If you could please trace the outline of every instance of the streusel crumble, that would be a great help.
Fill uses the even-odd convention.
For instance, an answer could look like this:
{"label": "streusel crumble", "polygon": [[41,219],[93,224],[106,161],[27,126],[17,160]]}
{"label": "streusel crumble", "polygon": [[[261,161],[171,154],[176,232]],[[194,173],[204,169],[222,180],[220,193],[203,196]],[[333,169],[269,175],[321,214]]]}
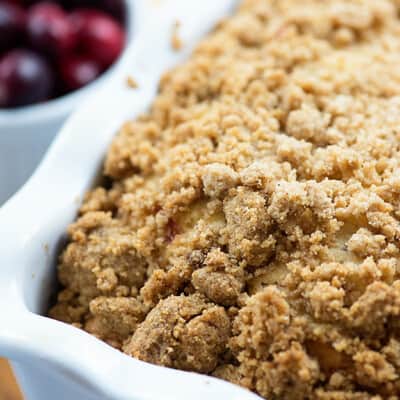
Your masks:
{"label": "streusel crumble", "polygon": [[185,63],[162,77],[159,94],[147,114],[124,125],[111,146],[103,171],[113,181],[110,189],[98,187],[88,194],[76,222],[69,227],[70,242],[60,258],[59,278],[63,288],[50,316],[78,326],[135,358],[164,366],[210,374],[249,388],[267,399],[375,400],[400,398],[400,30],[399,0],[244,0],[235,15],[222,22]]}

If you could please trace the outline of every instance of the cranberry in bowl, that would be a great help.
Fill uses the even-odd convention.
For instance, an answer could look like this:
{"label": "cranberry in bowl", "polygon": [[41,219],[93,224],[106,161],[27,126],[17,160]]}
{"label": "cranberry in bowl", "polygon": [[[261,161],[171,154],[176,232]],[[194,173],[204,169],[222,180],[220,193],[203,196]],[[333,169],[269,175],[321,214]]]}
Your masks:
{"label": "cranberry in bowl", "polygon": [[12,195],[29,177],[37,165],[59,128],[67,117],[81,102],[84,97],[98,86],[116,75],[126,57],[135,32],[136,4],[133,0],[0,0],[0,205]]}

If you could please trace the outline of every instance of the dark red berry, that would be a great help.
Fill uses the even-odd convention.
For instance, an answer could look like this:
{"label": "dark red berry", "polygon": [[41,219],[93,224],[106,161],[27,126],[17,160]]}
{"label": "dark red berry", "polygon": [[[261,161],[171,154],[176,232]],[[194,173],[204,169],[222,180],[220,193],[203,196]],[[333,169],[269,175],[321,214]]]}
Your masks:
{"label": "dark red berry", "polygon": [[125,22],[126,12],[125,2],[122,0],[102,0],[99,5],[104,11],[110,14],[120,22],[124,23]]}
{"label": "dark red berry", "polygon": [[50,97],[54,83],[53,73],[49,65],[43,57],[29,50],[17,49],[6,54],[0,61],[0,107],[17,107],[39,102],[46,100]]}
{"label": "dark red berry", "polygon": [[77,37],[78,43],[82,48],[82,43],[81,38],[82,40],[83,31],[88,20],[95,15],[99,15],[97,14],[103,15],[99,11],[89,8],[79,8],[74,11],[70,13],[69,18],[75,34]]}
{"label": "dark red berry", "polygon": [[125,35],[122,26],[111,17],[104,13],[99,11],[86,9],[80,9],[72,13],[70,19],[76,30],[77,36],[84,53],[101,64],[105,68],[111,65],[118,57],[121,53],[125,42]]}
{"label": "dark red berry", "polygon": [[125,0],[57,0],[68,10],[72,10],[78,8],[89,8],[101,10],[111,15],[119,21],[124,23],[125,17]]}
{"label": "dark red berry", "polygon": [[28,13],[27,24],[27,31],[29,40],[32,46],[41,52],[55,56],[60,56],[72,51],[76,44],[76,36],[70,20],[67,15],[59,5],[49,2],[41,2],[31,7]]}
{"label": "dark red berry", "polygon": [[79,57],[75,56],[64,60],[60,68],[61,72],[61,76],[67,89],[70,90],[75,90],[80,88],[88,84],[93,81],[101,74],[102,70],[100,66],[97,62],[90,59],[86,57]]}
{"label": "dark red berry", "polygon": [[17,45],[23,34],[25,26],[25,13],[23,9],[18,5],[3,1],[0,1],[0,51],[3,51]]}

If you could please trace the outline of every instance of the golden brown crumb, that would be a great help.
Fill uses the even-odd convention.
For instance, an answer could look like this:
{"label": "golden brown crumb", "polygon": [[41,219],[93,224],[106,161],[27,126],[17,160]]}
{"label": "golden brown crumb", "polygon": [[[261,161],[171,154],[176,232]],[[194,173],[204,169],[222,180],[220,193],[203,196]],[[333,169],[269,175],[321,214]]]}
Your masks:
{"label": "golden brown crumb", "polygon": [[130,75],[127,78],[127,84],[130,88],[135,89],[139,88],[138,87],[138,84],[136,80]]}
{"label": "golden brown crumb", "polygon": [[230,321],[224,308],[208,303],[206,299],[196,295],[190,296],[170,296],[154,307],[123,349],[126,353],[145,361],[176,368],[206,373],[212,372],[218,364],[219,358],[224,351],[230,332]]}
{"label": "golden brown crumb", "polygon": [[162,76],[159,93],[148,114],[124,125],[109,149],[103,173],[112,181],[110,189],[98,187],[86,196],[79,218],[69,229],[70,242],[59,259],[59,278],[63,288],[49,315],[84,329],[134,357],[160,365],[210,374],[243,386],[268,399],[373,400],[400,399],[400,29],[399,0],[244,0],[235,15],[223,22],[199,46],[187,62]]}
{"label": "golden brown crumb", "polygon": [[173,27],[173,30],[171,38],[171,45],[173,50],[177,51],[181,50],[183,46],[183,42],[180,36],[179,35],[179,31],[181,24],[179,21],[176,21]]}

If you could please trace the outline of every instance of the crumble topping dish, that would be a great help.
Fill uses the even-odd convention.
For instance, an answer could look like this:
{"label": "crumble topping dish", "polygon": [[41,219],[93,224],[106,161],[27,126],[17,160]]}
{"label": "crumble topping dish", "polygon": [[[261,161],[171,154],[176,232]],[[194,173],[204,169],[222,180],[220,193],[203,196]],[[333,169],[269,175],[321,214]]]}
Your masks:
{"label": "crumble topping dish", "polygon": [[268,399],[371,400],[400,399],[400,0],[244,0],[235,15],[224,21],[199,46],[188,61],[162,77],[158,96],[147,114],[125,124],[113,142],[105,162],[104,175],[112,179],[109,187],[97,187],[87,195],[77,221],[69,227],[70,242],[59,259],[58,276],[63,287],[50,316],[82,328],[133,357],[160,365],[208,374],[242,385]]}

